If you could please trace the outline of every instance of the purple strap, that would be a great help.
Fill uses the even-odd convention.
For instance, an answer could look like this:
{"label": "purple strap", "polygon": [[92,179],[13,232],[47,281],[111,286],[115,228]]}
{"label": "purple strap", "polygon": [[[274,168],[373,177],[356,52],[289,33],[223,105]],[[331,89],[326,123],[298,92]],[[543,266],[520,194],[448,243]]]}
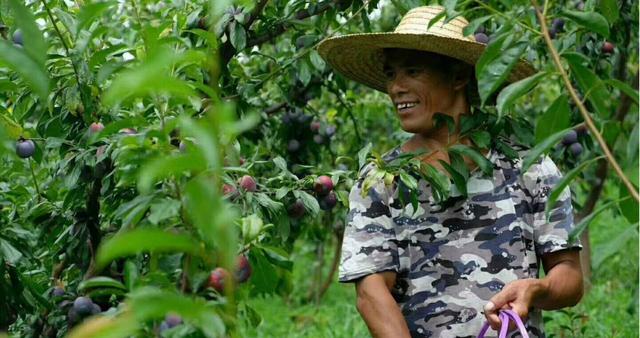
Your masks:
{"label": "purple strap", "polygon": [[[498,338],[507,338],[509,323],[510,319],[514,321],[521,334],[523,338],[529,338],[529,337],[523,322],[516,312],[512,310],[500,310],[499,317],[501,321],[501,326]],[[477,338],[484,338],[486,333],[490,327],[488,322],[485,322]]]}

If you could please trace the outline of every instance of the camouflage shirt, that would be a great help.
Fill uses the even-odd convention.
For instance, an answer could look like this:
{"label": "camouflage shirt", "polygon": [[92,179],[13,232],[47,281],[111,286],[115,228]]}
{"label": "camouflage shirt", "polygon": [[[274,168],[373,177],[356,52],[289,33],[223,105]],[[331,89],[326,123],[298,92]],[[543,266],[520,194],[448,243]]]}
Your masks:
{"label": "camouflage shirt", "polygon": [[[523,174],[520,170],[526,149],[519,147],[519,158],[512,160],[493,148],[487,155],[494,167],[493,177],[484,177],[479,169],[471,173],[467,185],[468,197],[463,199],[453,184],[450,198],[442,204],[436,204],[430,192],[430,185],[423,179],[419,180],[419,207],[416,213],[409,202],[405,207],[400,201],[398,183],[386,187],[383,181],[374,185],[365,197],[361,196],[363,179],[373,168],[373,164],[364,167],[349,196],[350,204],[343,241],[339,278],[340,282],[352,282],[366,275],[389,270],[397,272],[396,284],[392,294],[400,307],[413,337],[476,337],[485,320],[482,310],[487,301],[508,283],[518,279],[539,277],[540,255],[560,250],[581,247],[579,243],[568,243],[568,236],[573,226],[571,195],[568,187],[563,190],[550,214],[550,222],[544,221],[547,198],[562,175],[548,155],[540,159]],[[544,337],[541,310],[534,309],[530,313],[526,324],[531,337]],[[400,154],[399,146],[385,157],[389,162]],[[498,333],[491,329],[487,337]],[[513,337],[521,336],[512,332]]]}

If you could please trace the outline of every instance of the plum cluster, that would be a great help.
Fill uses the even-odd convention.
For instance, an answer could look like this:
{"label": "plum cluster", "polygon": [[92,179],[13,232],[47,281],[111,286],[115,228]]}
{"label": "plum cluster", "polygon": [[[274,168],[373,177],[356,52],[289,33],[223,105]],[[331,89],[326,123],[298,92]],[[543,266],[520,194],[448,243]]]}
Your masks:
{"label": "plum cluster", "polygon": [[[70,325],[74,325],[80,322],[84,319],[92,315],[100,314],[102,310],[99,305],[95,304],[89,297],[79,296],[73,301],[72,305],[67,314],[67,318]],[[56,294],[56,290],[54,288],[54,295]]]}
{"label": "plum cluster", "polygon": [[583,145],[578,141],[578,137],[581,136],[586,135],[587,131],[586,126],[582,125],[573,130],[568,131],[564,136],[561,143],[561,147],[563,147],[569,151],[575,158],[581,155],[583,151]]}
{"label": "plum cluster", "polygon": [[337,128],[333,125],[327,125],[323,127],[321,122],[313,119],[311,115],[304,114],[301,110],[297,109],[285,113],[282,118],[283,124],[289,129],[290,133],[289,140],[287,144],[287,151],[292,154],[296,154],[300,152],[305,144],[304,139],[309,136],[307,130],[311,131],[313,143],[320,145],[327,144],[329,139],[335,134]]}
{"label": "plum cluster", "polygon": [[[236,268],[233,276],[236,282],[241,284],[247,282],[251,276],[252,270],[250,263],[248,259],[245,255],[240,255],[237,257]],[[207,283],[207,287],[211,287],[220,293],[223,293],[225,289],[225,282],[230,276],[229,272],[225,269],[221,267],[217,267],[210,273],[209,278]]]}
{"label": "plum cluster", "polygon": [[314,184],[314,190],[321,209],[327,211],[333,209],[337,203],[337,198],[335,192],[333,191],[334,185],[330,177],[325,175],[322,175],[317,178]]}

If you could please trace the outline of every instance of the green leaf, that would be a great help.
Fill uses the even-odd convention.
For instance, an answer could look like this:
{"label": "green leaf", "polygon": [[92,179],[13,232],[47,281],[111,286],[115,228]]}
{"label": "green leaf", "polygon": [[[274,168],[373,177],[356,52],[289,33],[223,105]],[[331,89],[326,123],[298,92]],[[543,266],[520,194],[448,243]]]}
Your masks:
{"label": "green leaf", "polygon": [[482,130],[478,130],[480,131],[475,131],[470,134],[470,137],[475,144],[477,146],[481,148],[485,149],[489,147],[491,143],[491,135],[488,131]]}
{"label": "green leaf", "polygon": [[135,263],[131,260],[126,260],[124,267],[124,279],[125,285],[128,290],[133,290],[139,278],[139,272],[137,267]]}
{"label": "green leaf", "polygon": [[505,43],[510,33],[505,33],[489,43],[489,44],[481,56],[476,67],[476,76],[478,80],[478,87],[483,106],[487,100],[503,83],[508,77],[511,70],[519,60],[524,51],[527,44],[526,42],[518,42],[507,45]]}
{"label": "green leaf", "polygon": [[402,170],[399,174],[400,179],[410,190],[415,191],[418,189],[418,184],[417,180],[406,172]]}
{"label": "green leaf", "polygon": [[635,102],[635,104],[639,104],[639,95],[638,91],[633,88],[629,85],[619,80],[615,79],[607,79],[603,82],[616,88],[625,94]]}
{"label": "green leaf", "polygon": [[187,53],[181,54],[177,54],[167,47],[160,47],[159,49],[149,52],[149,57],[145,61],[133,68],[121,73],[112,81],[111,85],[105,92],[102,100],[105,105],[112,106],[120,102],[136,97],[145,96],[151,94],[169,94],[179,97],[196,97],[197,93],[190,87],[186,81],[173,77],[170,73],[170,67],[180,61],[187,57]]}
{"label": "green leaf", "polygon": [[260,244],[256,244],[255,247],[262,249],[265,256],[269,261],[275,265],[282,267],[287,270],[291,271],[293,267],[293,262],[289,258],[289,254],[281,248]]}
{"label": "green leaf", "polygon": [[432,192],[436,201],[441,202],[445,200],[449,197],[450,193],[450,185],[451,185],[449,177],[434,167],[433,165],[428,164],[423,166],[422,165],[423,173],[423,178],[431,184],[432,188]]}
{"label": "green leaf", "polygon": [[181,205],[180,201],[172,199],[162,199],[162,200],[155,202],[151,205],[150,212],[148,218],[149,222],[155,225],[159,224],[162,221],[170,218],[179,216],[180,209]]}
{"label": "green leaf", "polygon": [[372,143],[370,141],[366,146],[359,151],[357,155],[358,159],[359,169],[361,169],[365,166],[366,162],[366,160],[370,152],[372,147]]}
{"label": "green leaf", "polygon": [[551,147],[558,143],[564,136],[569,129],[564,129],[553,134],[548,137],[538,144],[533,148],[529,150],[523,159],[523,163],[522,167],[521,172],[525,173],[529,168],[532,165],[536,162],[539,157]]}
{"label": "green leaf", "polygon": [[113,2],[107,1],[102,2],[97,2],[87,3],[82,6],[77,18],[75,33],[76,35],[86,26],[90,26],[93,21],[101,16],[109,7],[113,5]]}
{"label": "green leaf", "polygon": [[313,215],[317,215],[320,211],[319,204],[315,197],[303,191],[299,190],[294,190],[293,193],[296,198],[301,200],[303,203],[305,208],[309,213]]}
{"label": "green leaf", "polygon": [[473,35],[478,28],[487,21],[492,18],[492,15],[488,15],[483,17],[477,18],[471,21],[463,30],[463,36],[468,36]]}
{"label": "green leaf", "polygon": [[483,172],[486,175],[492,175],[493,171],[493,164],[486,157],[476,150],[468,146],[459,144],[449,147],[449,152],[451,152],[466,156],[475,162]]}
{"label": "green leaf", "polygon": [[530,91],[534,87],[535,87],[542,78],[548,74],[544,72],[541,72],[511,84],[506,87],[502,90],[498,96],[497,101],[496,107],[498,111],[499,120],[503,116],[506,110],[519,98]]}
{"label": "green leaf", "polygon": [[536,124],[535,135],[536,143],[540,142],[549,136],[560,130],[564,130],[570,126],[570,108],[568,102],[569,98],[565,95],[560,95],[549,107],[546,112],[539,117]]}
{"label": "green leaf", "polygon": [[44,66],[38,65],[38,63],[21,49],[16,47],[4,40],[0,39],[0,66],[5,65],[9,67],[21,76],[23,79],[40,98],[41,100],[46,101],[49,93],[49,78]]}
{"label": "green leaf", "polygon": [[120,233],[104,242],[99,248],[97,254],[96,263],[99,268],[102,268],[115,259],[139,254],[143,252],[163,253],[168,252],[183,252],[193,254],[197,254],[199,250],[199,243],[186,234],[171,233],[163,231],[159,229],[135,229],[130,231]]}
{"label": "green leaf", "polygon": [[583,27],[589,31],[595,32],[605,37],[609,38],[609,24],[604,16],[596,12],[573,11],[567,10],[563,10],[560,14],[565,17],[573,21],[579,25]]}
{"label": "green leaf", "polygon": [[246,42],[246,31],[242,25],[234,21],[230,25],[230,40],[233,47],[238,51],[240,51],[245,48]]}
{"label": "green leaf", "polygon": [[443,167],[449,172],[458,190],[464,198],[468,195],[467,187],[467,183],[465,179],[462,174],[458,172],[448,163],[442,160],[438,160]]}
{"label": "green leaf", "polygon": [[626,151],[627,156],[631,158],[637,157],[636,156],[638,153],[640,139],[639,138],[639,123],[637,121],[630,135],[629,136],[629,140],[627,144]]}
{"label": "green leaf", "polygon": [[599,214],[616,203],[618,201],[610,201],[603,205],[581,220],[574,228],[569,235],[569,242],[572,243],[576,241],[576,240],[584,230],[598,214]]}
{"label": "green leaf", "polygon": [[550,194],[547,200],[545,213],[545,217],[548,221],[550,211],[555,205],[558,198],[565,188],[589,165],[602,158],[603,157],[599,157],[584,162],[567,173],[557,182],[553,190]]}
{"label": "green leaf", "polygon": [[593,269],[597,271],[603,262],[608,261],[608,258],[617,253],[623,253],[626,248],[626,242],[632,241],[637,243],[638,239],[638,224],[637,222],[628,226],[615,237],[606,241],[594,250],[592,265],[593,263]]}
{"label": "green leaf", "polygon": [[599,5],[600,11],[609,23],[611,26],[618,20],[619,16],[619,12],[617,0],[600,0]]}
{"label": "green leaf", "polygon": [[[317,51],[315,49],[310,51],[310,57],[309,55],[310,60],[313,65],[318,71],[323,72],[326,64]],[[364,13],[364,12],[365,11],[361,12]]]}
{"label": "green leaf", "polygon": [[[33,11],[24,6],[25,2],[17,0],[9,0],[8,2],[15,20],[15,24],[22,32],[24,44],[22,47],[26,52],[37,64],[39,69],[44,67],[47,56],[48,47],[42,33],[39,29]],[[5,54],[0,51],[0,55]]]}
{"label": "green leaf", "polygon": [[593,106],[597,114],[602,117],[609,117],[611,114],[610,108],[608,104],[611,97],[607,90],[607,88],[597,75],[582,63],[585,61],[584,56],[576,53],[566,53],[561,56],[570,64],[573,75],[577,81],[585,97]]}
{"label": "green leaf", "polygon": [[225,332],[225,327],[223,322],[217,313],[216,308],[206,303],[204,299],[200,298],[193,298],[173,292],[161,290],[151,287],[147,287],[137,290],[131,293],[128,303],[131,307],[132,312],[139,322],[146,322],[151,320],[164,318],[167,313],[174,313],[180,316],[187,322],[192,324],[200,329],[206,336],[211,338],[224,336]]}
{"label": "green leaf", "polygon": [[621,200],[619,204],[620,209],[624,217],[631,223],[638,222],[639,218],[639,214],[640,210],[639,205],[635,199],[631,195],[629,191],[626,187],[621,187],[620,194]]}
{"label": "green leaf", "polygon": [[140,192],[144,194],[149,192],[151,188],[158,180],[170,177],[170,176],[184,173],[185,171],[194,170],[199,171],[207,167],[204,158],[197,153],[187,152],[189,153],[172,156],[164,156],[158,157],[150,161],[141,168],[138,178],[138,188]]}
{"label": "green leaf", "polygon": [[81,291],[89,289],[98,288],[112,288],[126,290],[128,289],[120,282],[112,278],[103,276],[98,276],[100,277],[95,277],[88,280],[82,281],[78,286],[78,290]]}

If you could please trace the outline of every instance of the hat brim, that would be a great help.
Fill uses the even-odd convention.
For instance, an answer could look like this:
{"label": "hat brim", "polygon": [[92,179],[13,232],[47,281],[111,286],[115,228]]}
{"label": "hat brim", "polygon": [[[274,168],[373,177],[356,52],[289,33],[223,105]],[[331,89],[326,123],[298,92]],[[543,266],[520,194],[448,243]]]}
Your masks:
{"label": "hat brim", "polygon": [[[385,77],[383,71],[383,49],[392,48],[420,50],[444,55],[475,65],[487,45],[478,42],[430,34],[413,34],[388,32],[380,33],[352,34],[325,39],[318,47],[318,52],[327,63],[337,71],[346,77],[380,91],[386,93]],[[520,59],[513,68],[507,79],[508,82],[514,82],[535,74],[535,69],[529,63]]]}

